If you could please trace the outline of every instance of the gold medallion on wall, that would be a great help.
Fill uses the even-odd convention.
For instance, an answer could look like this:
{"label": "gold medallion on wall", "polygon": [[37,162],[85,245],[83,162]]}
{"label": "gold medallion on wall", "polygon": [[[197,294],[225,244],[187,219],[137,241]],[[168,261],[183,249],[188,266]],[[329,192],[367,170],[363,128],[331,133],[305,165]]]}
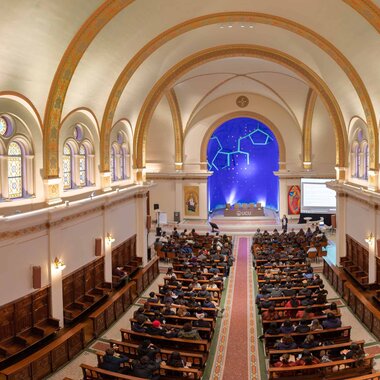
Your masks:
{"label": "gold medallion on wall", "polygon": [[241,95],[237,97],[236,101],[236,105],[241,108],[243,108],[247,107],[249,103],[249,99],[245,96],[243,95]]}

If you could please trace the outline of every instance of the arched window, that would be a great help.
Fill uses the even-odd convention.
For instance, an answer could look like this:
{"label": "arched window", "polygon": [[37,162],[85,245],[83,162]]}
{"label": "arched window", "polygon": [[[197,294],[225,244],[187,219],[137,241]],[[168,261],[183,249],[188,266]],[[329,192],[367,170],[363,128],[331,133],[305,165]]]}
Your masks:
{"label": "arched window", "polygon": [[87,155],[87,151],[84,145],[81,145],[79,151],[79,178],[80,186],[83,187],[87,186],[88,181],[87,180],[87,166],[88,168],[87,162],[88,158]]}
{"label": "arched window", "polygon": [[363,178],[367,180],[368,179],[369,161],[369,147],[367,143],[364,148],[364,159],[363,157],[364,165],[364,169]]}
{"label": "arched window", "polygon": [[116,181],[118,180],[117,171],[117,162],[116,164],[117,158],[117,147],[113,144],[111,147],[111,152],[110,165],[111,177],[112,181]]}
{"label": "arched window", "polygon": [[121,179],[125,179],[127,178],[126,167],[126,158],[125,149],[122,147],[120,150],[120,169]]}
{"label": "arched window", "polygon": [[355,151],[355,177],[360,178],[360,166],[361,162],[360,158],[360,147],[361,146],[357,145]]}
{"label": "arched window", "polygon": [[12,199],[19,198],[23,197],[23,156],[21,146],[16,142],[10,142],[8,149],[8,196]]}
{"label": "arched window", "polygon": [[71,189],[73,184],[72,177],[72,169],[73,165],[72,160],[72,151],[69,145],[70,144],[65,143],[63,150],[63,185],[65,190],[70,189]]}

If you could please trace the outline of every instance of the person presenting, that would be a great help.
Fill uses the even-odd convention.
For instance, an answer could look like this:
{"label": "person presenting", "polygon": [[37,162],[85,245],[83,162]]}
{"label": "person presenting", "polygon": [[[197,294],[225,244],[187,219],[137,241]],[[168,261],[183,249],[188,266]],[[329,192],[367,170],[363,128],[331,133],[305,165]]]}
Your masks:
{"label": "person presenting", "polygon": [[284,214],[281,220],[281,223],[283,232],[287,232],[288,224],[288,219],[286,215]]}

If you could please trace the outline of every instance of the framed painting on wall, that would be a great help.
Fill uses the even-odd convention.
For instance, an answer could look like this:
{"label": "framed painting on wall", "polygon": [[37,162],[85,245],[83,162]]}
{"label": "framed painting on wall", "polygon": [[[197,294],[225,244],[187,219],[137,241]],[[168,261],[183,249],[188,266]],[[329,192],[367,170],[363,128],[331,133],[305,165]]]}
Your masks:
{"label": "framed painting on wall", "polygon": [[184,186],[184,215],[187,216],[199,216],[199,186]]}
{"label": "framed painting on wall", "polygon": [[299,215],[300,213],[301,199],[300,187],[297,185],[293,185],[288,187],[288,215]]}

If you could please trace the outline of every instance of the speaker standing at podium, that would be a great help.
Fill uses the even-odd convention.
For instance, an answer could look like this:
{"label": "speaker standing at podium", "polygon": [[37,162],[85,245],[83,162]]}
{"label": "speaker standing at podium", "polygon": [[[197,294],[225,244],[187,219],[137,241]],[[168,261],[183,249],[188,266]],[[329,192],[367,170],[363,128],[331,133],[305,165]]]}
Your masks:
{"label": "speaker standing at podium", "polygon": [[283,233],[284,232],[286,233],[287,232],[288,224],[288,219],[284,213],[282,220],[281,221]]}

